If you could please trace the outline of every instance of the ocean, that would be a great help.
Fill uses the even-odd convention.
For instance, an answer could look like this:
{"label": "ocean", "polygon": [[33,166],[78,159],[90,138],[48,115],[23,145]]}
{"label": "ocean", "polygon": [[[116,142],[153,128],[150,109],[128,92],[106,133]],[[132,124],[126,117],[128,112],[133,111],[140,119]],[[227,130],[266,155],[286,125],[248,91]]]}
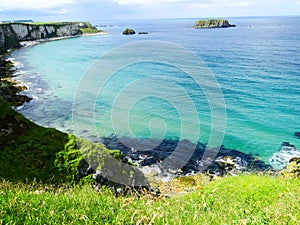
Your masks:
{"label": "ocean", "polygon": [[[281,162],[274,162],[274,156],[278,156],[282,142],[288,142],[300,149],[300,139],[294,136],[294,132],[300,132],[300,17],[252,17],[248,18],[229,18],[229,23],[238,25],[234,28],[214,29],[193,29],[195,19],[178,19],[127,21],[90,21],[110,34],[106,35],[79,37],[44,43],[15,51],[9,56],[17,63],[16,79],[29,87],[25,93],[34,99],[17,110],[36,123],[48,127],[53,127],[66,132],[73,132],[78,136],[94,141],[112,134],[142,139],[153,138],[159,140],[166,138],[176,138],[209,143],[214,129],[213,124],[219,121],[224,122],[225,129],[217,128],[219,142],[229,149],[233,149],[252,154],[279,167]],[[189,59],[200,61],[201,72],[192,76],[181,67],[191,68],[195,72],[196,65],[184,65]],[[207,76],[203,76],[202,72],[209,73],[220,93],[209,95],[205,86],[210,86]],[[150,34],[126,36],[121,34],[125,28],[132,28],[138,32],[147,32]],[[101,78],[106,70],[119,66],[105,81]],[[88,78],[94,65],[98,66],[98,77]],[[90,103],[89,108],[77,113],[79,103]],[[225,110],[226,114],[218,114],[215,118],[213,107]],[[135,63],[127,64],[131,56]],[[282,153],[282,158],[288,157]]]}

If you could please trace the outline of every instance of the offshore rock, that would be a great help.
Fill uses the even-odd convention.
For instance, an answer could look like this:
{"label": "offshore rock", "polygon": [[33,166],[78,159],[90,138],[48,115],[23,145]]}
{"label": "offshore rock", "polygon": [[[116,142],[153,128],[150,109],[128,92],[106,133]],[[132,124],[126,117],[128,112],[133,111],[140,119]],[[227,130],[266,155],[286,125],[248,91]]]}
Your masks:
{"label": "offshore rock", "polygon": [[207,20],[197,20],[195,23],[194,28],[225,28],[234,27],[237,25],[231,25],[228,20],[218,19],[211,19]]}
{"label": "offshore rock", "polygon": [[300,132],[296,132],[295,131],[294,136],[300,139]]}
{"label": "offshore rock", "polygon": [[133,29],[127,29],[123,31],[123,35],[132,35],[136,33]]}

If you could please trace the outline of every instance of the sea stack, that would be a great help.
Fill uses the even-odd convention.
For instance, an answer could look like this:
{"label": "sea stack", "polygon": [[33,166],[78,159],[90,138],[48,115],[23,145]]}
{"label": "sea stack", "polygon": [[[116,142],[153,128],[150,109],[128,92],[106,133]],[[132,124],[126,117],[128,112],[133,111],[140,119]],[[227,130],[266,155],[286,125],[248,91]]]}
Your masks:
{"label": "sea stack", "polygon": [[236,25],[231,25],[228,20],[220,19],[210,19],[206,20],[197,20],[195,23],[194,28],[198,29],[203,28],[221,28],[236,27]]}
{"label": "sea stack", "polygon": [[136,33],[133,29],[127,29],[123,31],[123,35],[132,35]]}

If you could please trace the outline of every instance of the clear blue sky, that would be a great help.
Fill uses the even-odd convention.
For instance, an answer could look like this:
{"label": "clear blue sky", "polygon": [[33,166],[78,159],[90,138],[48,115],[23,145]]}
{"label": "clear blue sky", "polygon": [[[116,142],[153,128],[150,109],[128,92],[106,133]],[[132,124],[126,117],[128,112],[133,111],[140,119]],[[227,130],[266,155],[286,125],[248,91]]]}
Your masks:
{"label": "clear blue sky", "polygon": [[192,18],[215,17],[257,16],[267,16],[300,15],[300,0],[0,0],[0,20],[27,19],[32,19],[36,21],[87,20],[116,20],[165,18]]}

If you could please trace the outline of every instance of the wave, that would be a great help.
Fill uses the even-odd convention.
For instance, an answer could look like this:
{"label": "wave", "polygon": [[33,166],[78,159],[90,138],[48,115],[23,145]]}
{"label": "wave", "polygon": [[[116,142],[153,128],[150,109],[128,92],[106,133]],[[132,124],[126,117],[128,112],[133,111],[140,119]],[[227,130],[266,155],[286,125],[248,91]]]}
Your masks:
{"label": "wave", "polygon": [[296,147],[287,142],[283,142],[281,146],[281,150],[280,151],[273,154],[269,161],[270,165],[275,169],[279,170],[284,168],[289,162],[292,158],[299,157],[300,157],[300,151],[296,149]]}

